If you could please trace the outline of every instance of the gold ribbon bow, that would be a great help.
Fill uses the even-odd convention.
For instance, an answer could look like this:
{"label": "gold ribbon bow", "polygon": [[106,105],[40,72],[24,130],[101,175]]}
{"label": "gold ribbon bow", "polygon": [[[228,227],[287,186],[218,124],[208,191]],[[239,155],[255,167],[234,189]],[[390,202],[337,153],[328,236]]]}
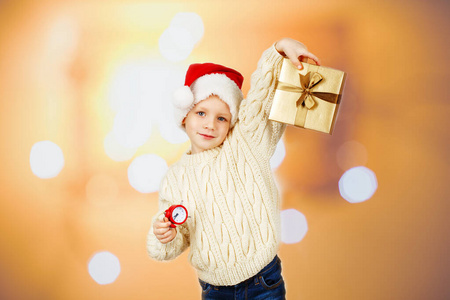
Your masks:
{"label": "gold ribbon bow", "polygon": [[313,97],[316,97],[328,102],[333,103],[338,103],[341,95],[331,93],[321,92],[315,92],[311,90],[323,80],[323,76],[316,72],[308,72],[305,76],[299,73],[300,79],[300,87],[283,82],[278,82],[277,89],[289,92],[302,93],[296,103],[297,107],[300,105],[304,106],[308,109],[313,108],[316,103]]}

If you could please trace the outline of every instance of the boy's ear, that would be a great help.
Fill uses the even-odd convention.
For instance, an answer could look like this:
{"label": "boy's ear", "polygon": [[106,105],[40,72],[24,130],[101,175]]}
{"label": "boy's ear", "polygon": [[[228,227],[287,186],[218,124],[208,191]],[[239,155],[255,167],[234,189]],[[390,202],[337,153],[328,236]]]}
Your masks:
{"label": "boy's ear", "polygon": [[185,124],[186,117],[184,117],[181,124],[184,126]]}

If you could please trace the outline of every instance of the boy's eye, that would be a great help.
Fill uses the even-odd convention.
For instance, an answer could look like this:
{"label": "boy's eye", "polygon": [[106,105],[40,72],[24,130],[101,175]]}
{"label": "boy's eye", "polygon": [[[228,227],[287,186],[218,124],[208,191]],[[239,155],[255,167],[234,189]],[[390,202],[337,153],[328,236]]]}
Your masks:
{"label": "boy's eye", "polygon": [[206,114],[204,112],[200,111],[196,113],[200,116],[204,116]]}
{"label": "boy's eye", "polygon": [[219,119],[218,117],[219,121],[225,121],[227,120],[223,117],[219,117]]}

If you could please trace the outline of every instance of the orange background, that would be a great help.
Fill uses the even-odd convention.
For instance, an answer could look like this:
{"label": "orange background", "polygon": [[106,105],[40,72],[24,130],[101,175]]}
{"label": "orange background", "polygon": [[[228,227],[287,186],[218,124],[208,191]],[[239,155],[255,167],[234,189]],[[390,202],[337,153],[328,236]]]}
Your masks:
{"label": "orange background", "polygon": [[[115,1],[0,1],[0,121],[1,154],[0,249],[0,299],[180,299],[200,299],[200,290],[194,270],[188,265],[186,253],[171,263],[153,262],[146,254],[145,241],[151,217],[157,210],[157,193],[141,194],[130,186],[127,176],[128,162],[116,162],[107,157],[103,149],[103,139],[112,125],[113,115],[106,107],[106,87],[113,68],[125,58],[158,55],[158,38],[178,11],[197,12],[202,18],[206,29],[203,38],[184,64],[196,61],[212,61],[239,69],[245,77],[244,94],[248,91],[251,75],[262,52],[278,39],[287,36],[301,41],[328,66],[347,71],[348,77],[336,130],[332,136],[291,127],[285,132],[286,158],[275,174],[283,197],[283,209],[294,208],[306,215],[309,229],[304,239],[298,244],[282,244],[279,253],[282,261],[288,299],[449,299],[448,220],[450,188],[447,182],[449,177],[449,52],[450,4],[445,1],[358,1],[354,0],[284,1]],[[347,166],[364,165],[374,171],[378,180],[378,189],[372,198],[363,203],[351,204],[340,197],[337,183],[344,170],[337,165],[336,152],[347,141],[357,141],[367,149],[367,161],[356,156],[347,161]],[[64,169],[54,179],[39,179],[30,170],[29,157],[32,144],[42,140],[50,140],[61,146],[65,159]],[[52,23],[61,16],[77,23],[80,33],[78,44],[65,56],[49,50],[46,41]],[[88,275],[87,264],[93,253],[108,250],[119,258],[122,272],[114,283],[100,286]],[[167,144],[154,129],[151,138],[136,154],[157,153],[172,164],[188,146]],[[96,175],[107,175],[110,180],[95,187],[98,200],[87,199],[86,185]]]}

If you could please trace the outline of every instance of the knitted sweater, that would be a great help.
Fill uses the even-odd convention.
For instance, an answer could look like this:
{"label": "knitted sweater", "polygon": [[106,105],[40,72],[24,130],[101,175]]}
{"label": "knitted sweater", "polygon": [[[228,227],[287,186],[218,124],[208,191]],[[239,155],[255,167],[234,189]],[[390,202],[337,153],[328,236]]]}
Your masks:
{"label": "knitted sweater", "polygon": [[185,153],[180,160],[171,166],[161,184],[159,195],[159,212],[152,220],[162,219],[164,210],[173,204],[179,204],[182,200],[188,211],[190,218],[183,224],[177,227],[177,234],[173,241],[162,245],[153,233],[153,226],[149,231],[147,239],[147,247],[149,255],[156,260],[172,260],[190,246],[189,261],[196,270],[200,279],[214,285],[234,285],[255,275],[271,261],[277,253],[280,240],[280,199],[270,165],[270,159],[285,129],[285,125],[268,120],[274,94],[276,82],[283,58],[273,46],[264,52],[251,79],[251,87],[247,97],[241,103],[237,123],[228,134],[221,146],[195,154]]}

